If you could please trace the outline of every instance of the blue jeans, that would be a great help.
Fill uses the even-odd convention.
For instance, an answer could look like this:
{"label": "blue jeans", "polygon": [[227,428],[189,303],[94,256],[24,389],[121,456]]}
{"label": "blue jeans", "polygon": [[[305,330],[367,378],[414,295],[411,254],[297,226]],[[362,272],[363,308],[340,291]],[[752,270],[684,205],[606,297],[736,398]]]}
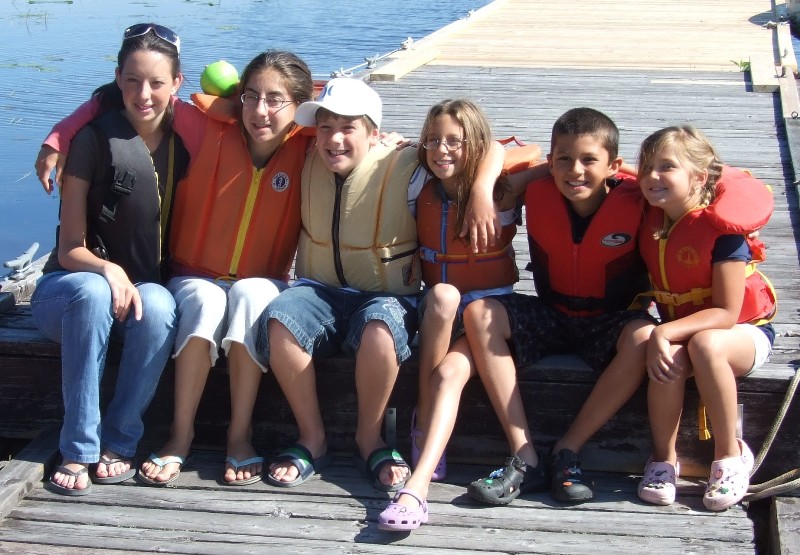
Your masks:
{"label": "blue jeans", "polygon": [[[30,301],[35,323],[46,337],[61,344],[62,374],[62,392],[65,412],[60,438],[60,450],[65,459],[81,463],[93,463],[99,460],[101,447],[126,458],[133,457],[144,430],[142,417],[152,398],[163,370],[172,350],[176,327],[176,309],[172,295],[163,287],[154,283],[141,283],[136,285],[142,300],[142,319],[136,322],[132,310],[124,322],[113,319],[111,290],[105,278],[98,274],[83,272],[52,272],[41,278]],[[107,350],[111,339],[124,342],[114,394],[101,425],[100,404],[100,384],[104,369]]]}
{"label": "blue jeans", "polygon": [[417,311],[412,299],[385,293],[362,292],[335,288],[315,283],[301,282],[282,292],[269,303],[260,317],[256,345],[257,353],[269,360],[268,321],[274,319],[282,323],[294,336],[302,348],[315,358],[327,357],[341,350],[350,355],[357,355],[364,329],[371,320],[379,320],[385,323],[392,334],[398,365],[411,355],[409,345],[417,329]]}

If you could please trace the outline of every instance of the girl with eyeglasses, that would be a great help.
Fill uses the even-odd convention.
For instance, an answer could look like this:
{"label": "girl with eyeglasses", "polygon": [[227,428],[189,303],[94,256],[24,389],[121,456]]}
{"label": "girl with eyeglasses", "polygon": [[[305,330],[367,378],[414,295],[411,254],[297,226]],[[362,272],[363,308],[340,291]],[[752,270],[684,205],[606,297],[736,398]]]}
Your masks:
{"label": "girl with eyeglasses", "polygon": [[417,157],[430,176],[416,199],[416,217],[423,278],[426,288],[420,309],[421,319],[419,331],[419,402],[412,415],[411,444],[413,473],[379,517],[379,527],[384,530],[405,531],[416,529],[428,519],[426,499],[430,482],[444,479],[446,472],[445,448],[454,426],[462,390],[475,371],[461,320],[464,307],[472,301],[487,295],[511,292],[518,275],[511,242],[516,232],[517,200],[504,177],[495,185],[495,203],[502,226],[501,238],[486,252],[474,253],[469,238],[460,236],[467,209],[467,203],[481,163],[493,149],[503,149],[493,140],[489,124],[481,109],[469,100],[443,100],[429,110],[421,131]]}
{"label": "girl with eyeglasses", "polygon": [[[192,105],[173,97],[174,129],[183,138],[191,159],[188,175],[176,190],[169,235],[168,288],[177,302],[178,326],[175,348],[175,406],[170,440],[140,466],[139,478],[150,485],[165,485],[177,480],[194,438],[194,420],[211,366],[216,362],[220,346],[226,352],[230,374],[232,414],[228,434],[225,482],[236,486],[260,481],[263,458],[257,455],[251,443],[251,418],[261,377],[268,365],[255,350],[255,325],[265,306],[286,286],[300,231],[300,176],[306,153],[313,143],[315,131],[294,124],[296,106],[312,98],[313,83],[309,67],[292,52],[270,51],[257,55],[244,69],[236,94],[229,99],[195,93]],[[47,191],[50,171],[56,164],[57,151],[65,151],[64,141],[103,108],[92,100],[55,127],[40,155],[36,170]]]}
{"label": "girl with eyeglasses", "polygon": [[[136,473],[131,464],[144,429],[142,416],[150,402],[171,351],[176,331],[176,309],[172,294],[159,284],[163,224],[162,207],[170,185],[182,177],[188,164],[188,154],[171,130],[170,98],[181,85],[178,36],[165,28],[136,26],[126,31],[120,51],[114,81],[96,90],[92,101],[103,107],[103,113],[74,136],[63,175],[57,242],[30,302],[35,323],[48,338],[61,343],[64,416],[59,445],[63,460],[52,473],[47,487],[63,495],[85,495],[91,492],[93,482],[103,484],[125,481]],[[124,343],[114,393],[105,415],[101,417],[99,388],[110,339]]]}

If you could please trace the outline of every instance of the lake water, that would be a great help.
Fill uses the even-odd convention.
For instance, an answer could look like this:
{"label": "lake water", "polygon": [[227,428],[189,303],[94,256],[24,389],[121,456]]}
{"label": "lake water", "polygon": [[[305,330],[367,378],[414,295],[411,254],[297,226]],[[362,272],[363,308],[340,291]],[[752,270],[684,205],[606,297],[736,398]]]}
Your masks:
{"label": "lake water", "polygon": [[[185,99],[199,88],[199,75],[205,65],[221,58],[233,63],[240,72],[251,58],[265,49],[285,49],[296,53],[305,60],[317,78],[328,78],[332,71],[357,66],[367,57],[395,50],[407,36],[417,40],[489,3],[489,0],[373,0],[369,3],[358,0],[239,0],[143,0],[124,2],[109,0],[0,0],[0,262],[14,258],[36,241],[41,244],[38,256],[52,250],[58,209],[58,194],[46,196],[32,169],[39,146],[52,126],[90,96],[95,87],[112,80],[123,29],[136,22],[156,21],[171,28],[181,36],[181,56],[185,81],[179,95]],[[8,272],[0,265],[0,277]]]}

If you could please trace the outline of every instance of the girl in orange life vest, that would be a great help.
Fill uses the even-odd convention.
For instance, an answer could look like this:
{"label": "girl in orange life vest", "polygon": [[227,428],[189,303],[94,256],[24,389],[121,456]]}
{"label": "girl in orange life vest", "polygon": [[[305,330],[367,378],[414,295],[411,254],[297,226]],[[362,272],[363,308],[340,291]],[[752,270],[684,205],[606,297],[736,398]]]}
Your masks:
{"label": "girl in orange life vest", "polygon": [[510,194],[502,195],[496,202],[503,228],[500,239],[484,253],[474,254],[466,239],[458,237],[465,218],[466,206],[479,163],[493,146],[491,131],[485,116],[475,104],[466,100],[445,100],[430,108],[420,135],[419,162],[432,176],[423,187],[416,201],[416,220],[421,253],[423,279],[429,289],[423,300],[419,333],[419,400],[412,419],[412,464],[416,469],[379,517],[379,527],[384,530],[403,531],[415,529],[428,520],[426,499],[430,480],[443,480],[446,470],[444,451],[454,425],[462,389],[474,372],[469,347],[460,327],[460,314],[468,302],[486,295],[510,292],[518,277],[511,242],[516,230],[516,197]]}
{"label": "girl in orange life vest", "polygon": [[[766,222],[772,209],[772,195],[763,184],[734,169],[723,167],[708,139],[690,126],[665,128],[651,135],[642,144],[639,161],[639,183],[649,206],[640,233],[639,246],[656,289],[656,299],[662,323],[653,329],[647,348],[648,403],[654,450],[638,489],[640,499],[665,506],[675,500],[675,481],[679,471],[676,443],[686,380],[693,375],[708,413],[715,436],[715,455],[703,501],[708,510],[721,511],[741,500],[747,490],[754,457],[746,444],[736,437],[737,401],[736,380],[764,364],[770,353],[775,330],[763,321],[774,313],[774,298],[758,272],[746,278],[746,268],[753,256],[744,234]],[[755,213],[756,224],[735,226]],[[744,194],[757,200],[744,204]],[[692,295],[686,303],[682,297]]]}
{"label": "girl in orange life vest", "polygon": [[[174,128],[184,141],[192,159],[187,177],[176,190],[172,223],[169,234],[171,279],[167,285],[178,306],[178,331],[175,344],[176,376],[174,418],[169,441],[142,464],[139,477],[151,485],[165,485],[177,479],[194,436],[194,420],[210,369],[221,346],[226,351],[231,378],[232,416],[229,424],[225,483],[241,485],[259,481],[263,461],[250,442],[250,422],[261,373],[266,371],[266,361],[257,357],[253,324],[269,301],[284,288],[300,231],[300,173],[315,132],[294,125],[295,107],[313,96],[313,81],[307,65],[291,52],[270,51],[257,55],[244,70],[236,97],[228,99],[194,94],[195,105],[174,99]],[[56,163],[52,157],[64,148],[50,135],[37,160],[37,172],[47,191],[47,177]],[[71,137],[100,107],[87,103],[61,124],[59,137]]]}

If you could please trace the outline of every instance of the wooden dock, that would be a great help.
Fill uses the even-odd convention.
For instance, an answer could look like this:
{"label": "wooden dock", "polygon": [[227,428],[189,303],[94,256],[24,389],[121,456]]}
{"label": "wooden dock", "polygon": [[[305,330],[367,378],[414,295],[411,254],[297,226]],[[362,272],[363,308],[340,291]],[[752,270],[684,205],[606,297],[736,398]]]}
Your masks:
{"label": "wooden dock", "polygon": [[31,489],[0,525],[0,552],[50,555],[120,551],[208,554],[313,553],[569,553],[593,555],[599,551],[634,555],[646,552],[742,554],[754,552],[752,528],[743,507],[735,507],[720,515],[705,511],[700,498],[701,484],[682,482],[678,501],[668,509],[646,505],[635,497],[637,478],[618,474],[598,476],[596,499],[590,504],[574,507],[558,506],[545,494],[527,496],[508,507],[488,508],[473,506],[465,494],[466,485],[490,467],[452,465],[446,483],[435,485],[429,495],[431,521],[413,533],[390,533],[377,530],[376,519],[389,497],[371,487],[343,456],[335,464],[296,490],[275,488],[263,483],[238,488],[220,484],[224,455],[220,452],[197,452],[174,487],[152,488],[130,481],[122,485],[95,486],[87,497],[69,498],[50,493],[40,486],[42,464],[53,457],[54,437],[43,436],[0,473],[21,481],[5,485],[3,491],[14,497],[11,488]]}
{"label": "wooden dock", "polygon": [[[453,460],[447,482],[430,488],[431,521],[410,535],[381,533],[374,522],[389,496],[375,490],[348,463],[355,406],[349,389],[341,401],[323,406],[338,462],[297,490],[281,490],[262,483],[236,489],[222,484],[227,377],[214,371],[198,419],[197,453],[174,487],[159,489],[130,483],[95,487],[90,497],[67,498],[44,491],[41,483],[56,457],[56,438],[45,433],[0,472],[0,552],[57,553],[160,551],[174,553],[350,552],[361,553],[598,553],[742,553],[798,553],[798,498],[786,497],[774,505],[774,525],[750,517],[741,505],[716,515],[702,509],[700,479],[683,480],[678,501],[672,507],[653,507],[637,501],[635,486],[647,455],[649,432],[642,395],[638,395],[587,447],[583,457],[597,484],[597,500],[577,507],[560,506],[544,494],[528,496],[505,508],[478,508],[465,497],[465,486],[502,457],[504,441],[479,384],[470,383],[451,450]],[[779,29],[765,27],[781,9],[764,0],[586,1],[500,0],[429,37],[375,73],[372,84],[384,99],[384,128],[416,138],[428,107],[446,97],[468,97],[485,108],[498,138],[513,135],[547,149],[552,122],[569,107],[592,106],[612,116],[621,130],[621,155],[633,163],[639,142],[656,128],[690,121],[709,135],[727,164],[747,168],[773,187],[777,210],[762,235],[770,250],[763,268],[779,290],[780,313],[775,325],[779,334],[771,362],[754,379],[742,381],[745,437],[755,451],[759,449],[800,357],[800,272],[797,247],[800,222],[790,128],[783,114],[780,86],[789,91],[781,66],[789,60],[778,51]],[[0,434],[31,436],[42,425],[58,423],[58,349],[37,341],[34,330],[18,328],[15,344],[7,333],[23,312],[0,317],[0,367],[11,380],[0,381]],[[558,437],[592,384],[586,374],[558,360],[550,366],[526,369],[521,377],[536,440],[544,448]],[[256,446],[271,455],[294,437],[294,423],[270,375],[263,382],[255,417]],[[800,466],[800,411],[796,401],[758,479]],[[148,431],[140,453],[145,455],[163,441],[171,411],[171,374],[167,372],[148,418]],[[404,367],[395,396],[398,446],[407,452],[407,424],[414,397],[414,368]],[[680,440],[687,456],[689,475],[702,476],[710,461],[708,447],[697,442],[692,415],[687,413]],[[346,361],[337,361],[319,387],[336,387],[349,372]],[[735,62],[756,62],[768,71],[740,72]],[[528,261],[523,230],[518,245],[520,267]],[[531,290],[530,274],[523,273],[520,290]],[[763,87],[753,80],[766,73]]]}

